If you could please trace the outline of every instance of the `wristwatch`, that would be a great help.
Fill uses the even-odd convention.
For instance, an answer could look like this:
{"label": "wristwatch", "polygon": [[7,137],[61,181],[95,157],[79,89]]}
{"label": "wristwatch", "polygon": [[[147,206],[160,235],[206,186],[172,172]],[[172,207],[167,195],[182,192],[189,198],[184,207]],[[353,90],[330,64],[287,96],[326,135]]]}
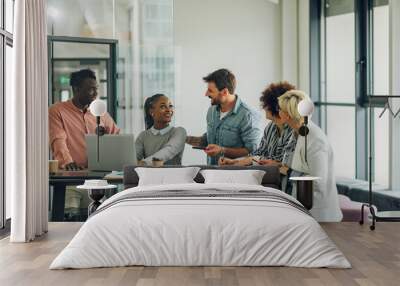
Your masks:
{"label": "wristwatch", "polygon": [[221,146],[221,148],[220,153],[221,157],[224,157],[225,153],[225,148]]}

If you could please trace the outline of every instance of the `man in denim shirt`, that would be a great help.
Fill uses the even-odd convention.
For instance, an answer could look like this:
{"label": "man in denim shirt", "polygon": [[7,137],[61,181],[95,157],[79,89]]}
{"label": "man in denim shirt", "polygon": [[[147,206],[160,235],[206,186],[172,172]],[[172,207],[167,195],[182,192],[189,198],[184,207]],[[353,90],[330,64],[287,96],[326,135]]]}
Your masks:
{"label": "man in denim shirt", "polygon": [[207,133],[200,137],[188,136],[187,143],[196,146],[206,146],[205,151],[208,156],[208,164],[213,165],[218,164],[219,158],[225,156],[231,158],[235,158],[242,157],[247,155],[257,148],[262,135],[261,122],[261,116],[257,111],[246,104],[235,94],[236,82],[235,76],[228,69],[220,69],[203,78],[208,85],[205,95],[211,99],[211,106],[208,110],[207,115]]}

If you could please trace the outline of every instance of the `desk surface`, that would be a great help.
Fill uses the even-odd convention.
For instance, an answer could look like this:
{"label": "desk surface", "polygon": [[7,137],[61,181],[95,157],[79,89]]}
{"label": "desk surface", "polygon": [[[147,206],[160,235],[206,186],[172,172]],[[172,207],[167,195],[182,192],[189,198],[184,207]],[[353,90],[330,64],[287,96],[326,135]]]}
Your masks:
{"label": "desk surface", "polygon": [[51,174],[49,174],[49,181],[51,184],[54,183],[64,182],[68,183],[73,182],[80,181],[88,179],[105,179],[108,181],[112,181],[118,183],[122,183],[123,179],[123,175],[121,174],[114,174],[109,172],[89,171],[85,170],[83,171],[63,171]]}
{"label": "desk surface", "polygon": [[55,173],[53,173],[49,174],[49,178],[51,179],[55,179],[74,178],[103,178],[105,175],[109,173],[110,172],[96,172],[85,170],[81,171],[62,171]]}

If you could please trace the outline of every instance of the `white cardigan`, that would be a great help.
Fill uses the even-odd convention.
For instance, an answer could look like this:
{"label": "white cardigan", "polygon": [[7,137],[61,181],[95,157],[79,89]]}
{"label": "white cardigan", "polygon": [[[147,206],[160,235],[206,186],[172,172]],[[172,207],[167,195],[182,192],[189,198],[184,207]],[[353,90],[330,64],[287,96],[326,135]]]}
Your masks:
{"label": "white cardigan", "polygon": [[334,158],[332,148],[330,145],[326,136],[320,128],[312,122],[309,122],[308,128],[310,132],[307,136],[307,162],[305,161],[304,152],[305,140],[303,136],[298,136],[295,150],[293,156],[293,160],[291,166],[292,169],[298,171],[314,176],[320,177],[320,179],[313,182],[313,207],[310,211],[313,216],[317,221],[324,222],[337,222],[342,220],[342,213],[340,209],[338,195],[335,178],[334,167]]}

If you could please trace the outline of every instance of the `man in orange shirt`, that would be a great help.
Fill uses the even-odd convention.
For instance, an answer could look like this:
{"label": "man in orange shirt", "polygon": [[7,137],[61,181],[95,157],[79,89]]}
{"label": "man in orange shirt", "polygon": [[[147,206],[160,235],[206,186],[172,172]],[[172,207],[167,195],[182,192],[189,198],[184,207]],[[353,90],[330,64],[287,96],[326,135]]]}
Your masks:
{"label": "man in orange shirt", "polygon": [[[91,114],[88,108],[90,104],[97,96],[97,85],[95,73],[89,69],[85,69],[71,73],[70,83],[73,93],[73,98],[65,102],[58,102],[49,108],[49,134],[50,144],[54,159],[58,160],[61,168],[71,171],[86,169],[88,166],[88,162],[86,150],[85,134],[95,134],[95,130],[97,126],[95,116]],[[66,190],[65,207],[66,212],[73,216],[80,215],[80,208],[84,214],[89,203],[89,199],[86,191],[77,189],[73,186],[67,186]],[[105,133],[110,134],[118,134],[120,130],[116,125],[110,115],[107,113],[100,118],[100,125],[105,128]]]}
{"label": "man in orange shirt", "polygon": [[[65,102],[58,102],[49,108],[49,130],[50,144],[54,159],[58,160],[61,168],[68,170],[78,170],[87,168],[88,164],[86,149],[85,134],[95,134],[96,124],[96,117],[90,113],[88,109],[89,105],[97,96],[97,85],[95,73],[89,69],[84,69],[71,74],[70,82],[73,92],[73,98]],[[118,134],[120,130],[116,125],[110,115],[107,113],[100,118],[101,122],[100,125],[104,127],[107,134]]]}

